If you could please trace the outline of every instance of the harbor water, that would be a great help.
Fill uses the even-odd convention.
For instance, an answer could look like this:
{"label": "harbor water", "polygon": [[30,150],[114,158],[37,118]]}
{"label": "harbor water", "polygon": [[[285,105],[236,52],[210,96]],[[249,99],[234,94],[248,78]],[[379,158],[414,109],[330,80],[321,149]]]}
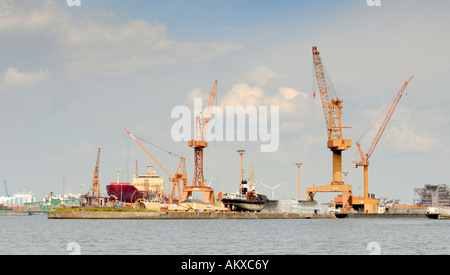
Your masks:
{"label": "harbor water", "polygon": [[45,214],[35,216],[0,216],[0,226],[2,234],[0,241],[0,255],[69,255],[73,254],[90,255],[212,255],[299,255],[303,254],[322,255],[367,255],[371,254],[392,255],[450,254],[450,220],[362,219],[350,219],[258,220],[49,220]]}

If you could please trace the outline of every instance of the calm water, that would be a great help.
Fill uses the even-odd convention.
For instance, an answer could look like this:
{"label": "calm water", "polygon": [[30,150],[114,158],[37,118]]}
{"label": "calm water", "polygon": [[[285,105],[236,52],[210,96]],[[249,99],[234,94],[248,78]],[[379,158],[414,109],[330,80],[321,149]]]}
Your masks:
{"label": "calm water", "polygon": [[[236,254],[240,255],[329,254],[358,254],[367,255],[373,252],[384,254],[450,254],[450,220],[367,220],[363,219],[327,220],[116,220],[49,220],[44,216],[6,217],[1,216],[0,221],[1,234],[0,243],[0,254],[35,254],[68,255],[75,250],[84,255],[93,254],[119,255],[128,254],[138,255],[143,254],[204,254],[221,255]],[[190,236],[198,236],[192,240]]]}

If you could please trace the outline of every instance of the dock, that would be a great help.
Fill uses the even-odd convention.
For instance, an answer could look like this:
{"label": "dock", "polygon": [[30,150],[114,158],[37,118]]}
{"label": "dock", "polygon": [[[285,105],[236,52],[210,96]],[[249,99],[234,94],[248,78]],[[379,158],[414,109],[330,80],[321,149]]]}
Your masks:
{"label": "dock", "polygon": [[309,214],[285,213],[237,212],[172,212],[168,211],[164,212],[150,211],[50,211],[48,214],[48,219],[165,219],[163,220],[172,219],[330,219],[335,218],[334,215],[326,214]]}

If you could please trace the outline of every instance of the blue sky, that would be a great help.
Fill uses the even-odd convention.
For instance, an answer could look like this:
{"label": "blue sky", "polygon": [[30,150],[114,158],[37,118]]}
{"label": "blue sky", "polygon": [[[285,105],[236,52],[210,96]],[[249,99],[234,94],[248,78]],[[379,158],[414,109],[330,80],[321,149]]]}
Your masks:
{"label": "blue sky", "polygon": [[[412,203],[414,187],[448,182],[445,171],[449,163],[446,157],[450,150],[445,138],[449,135],[448,96],[450,66],[449,39],[445,34],[450,21],[447,16],[450,6],[446,1],[382,1],[382,7],[368,7],[365,0],[334,1],[140,1],[82,0],[82,7],[68,7],[64,1],[6,0],[0,4],[0,82],[0,103],[1,127],[6,130],[1,139],[0,179],[8,180],[10,193],[30,189],[40,198],[51,191],[59,192],[63,174],[72,191],[87,191],[77,184],[91,185],[97,147],[102,147],[101,181],[102,187],[116,179],[115,169],[128,168],[124,176],[132,177],[135,161],[139,160],[141,172],[151,160],[123,133],[124,126],[139,136],[187,157],[188,177],[192,177],[192,150],[184,143],[175,143],[170,136],[172,109],[179,105],[192,106],[191,98],[196,95],[208,96],[215,80],[219,80],[217,101],[219,105],[237,101],[282,106],[280,117],[280,149],[273,153],[259,153],[259,142],[211,142],[205,154],[205,174],[207,179],[214,177],[217,191],[236,191],[239,174],[239,158],[236,149],[246,149],[247,174],[253,163],[259,180],[272,187],[283,181],[287,183],[276,192],[277,198],[295,198],[297,169],[293,163],[302,162],[302,195],[306,186],[327,184],[331,178],[331,154],[325,145],[325,130],[320,102],[312,97],[313,84],[311,46],[318,46],[337,91],[344,100],[344,122],[353,128],[345,133],[356,142],[378,113],[412,74],[416,75],[373,155],[370,170],[370,191],[384,197],[399,198],[405,203]],[[344,154],[344,169],[349,171],[349,183],[354,185],[355,195],[362,182],[362,169],[351,169],[351,162],[359,158],[355,146]],[[178,162],[158,151],[157,155],[169,170],[175,170]],[[367,151],[371,141],[369,137],[361,143]],[[247,96],[252,92],[259,92],[257,97]],[[286,97],[287,90],[296,98]],[[322,196],[323,203],[331,196]]]}

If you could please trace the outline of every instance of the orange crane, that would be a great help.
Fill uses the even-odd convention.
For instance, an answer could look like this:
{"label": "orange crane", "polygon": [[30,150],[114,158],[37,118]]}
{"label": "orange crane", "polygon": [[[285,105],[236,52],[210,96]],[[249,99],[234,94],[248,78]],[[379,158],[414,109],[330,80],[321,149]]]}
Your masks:
{"label": "orange crane", "polygon": [[[360,166],[364,167],[364,198],[365,200],[369,199],[368,186],[368,176],[369,158],[373,153],[393,114],[407,86],[414,76],[414,75],[407,80],[398,92],[394,97],[385,118],[376,135],[368,151],[368,153],[364,154],[361,148],[359,141],[356,144],[361,158],[361,162],[354,162],[354,166],[355,168]],[[363,137],[367,134],[367,130],[363,136]],[[385,111],[384,109],[382,113]]]}
{"label": "orange crane", "polygon": [[343,128],[349,128],[342,126],[342,104],[343,100],[337,98],[331,99],[328,89],[327,81],[325,75],[325,71],[320,54],[316,47],[313,47],[313,58],[314,66],[324,114],[326,125],[328,132],[328,140],[327,145],[333,154],[333,179],[330,185],[308,188],[307,189],[307,199],[314,200],[314,196],[316,192],[342,192],[344,199],[344,206],[347,204],[351,205],[352,193],[351,186],[346,184],[342,181],[342,152],[346,150],[352,146],[352,140],[343,138]]}
{"label": "orange crane", "polygon": [[210,95],[209,101],[206,110],[202,120],[199,115],[196,119],[194,136],[192,140],[188,141],[189,147],[194,148],[194,174],[193,178],[192,185],[187,187],[183,189],[183,195],[182,199],[184,200],[191,196],[193,192],[205,192],[205,202],[215,205],[214,190],[211,188],[205,185],[203,170],[203,163],[204,149],[207,148],[208,144],[205,140],[208,125],[211,119],[211,115],[213,106],[215,101],[217,90],[217,85],[218,81],[216,80]]}
{"label": "orange crane", "polygon": [[91,197],[95,199],[96,204],[100,203],[99,202],[100,194],[99,172],[100,158],[100,149],[99,147],[98,152],[97,159],[95,168],[94,172],[94,176],[93,181],[91,192]]}
{"label": "orange crane", "polygon": [[[180,157],[181,161],[174,175],[171,174],[161,163],[156,157],[152,155],[146,147],[129,131],[125,127],[125,130],[130,136],[147,154],[168,176],[170,181],[172,182],[172,185],[170,197],[170,204],[174,203],[174,199],[178,199],[179,202],[181,202],[180,180],[183,182],[183,188],[187,187],[187,175],[185,172],[185,161],[184,157]],[[178,191],[178,195],[175,197],[175,191]],[[169,154],[173,154],[169,152]]]}

